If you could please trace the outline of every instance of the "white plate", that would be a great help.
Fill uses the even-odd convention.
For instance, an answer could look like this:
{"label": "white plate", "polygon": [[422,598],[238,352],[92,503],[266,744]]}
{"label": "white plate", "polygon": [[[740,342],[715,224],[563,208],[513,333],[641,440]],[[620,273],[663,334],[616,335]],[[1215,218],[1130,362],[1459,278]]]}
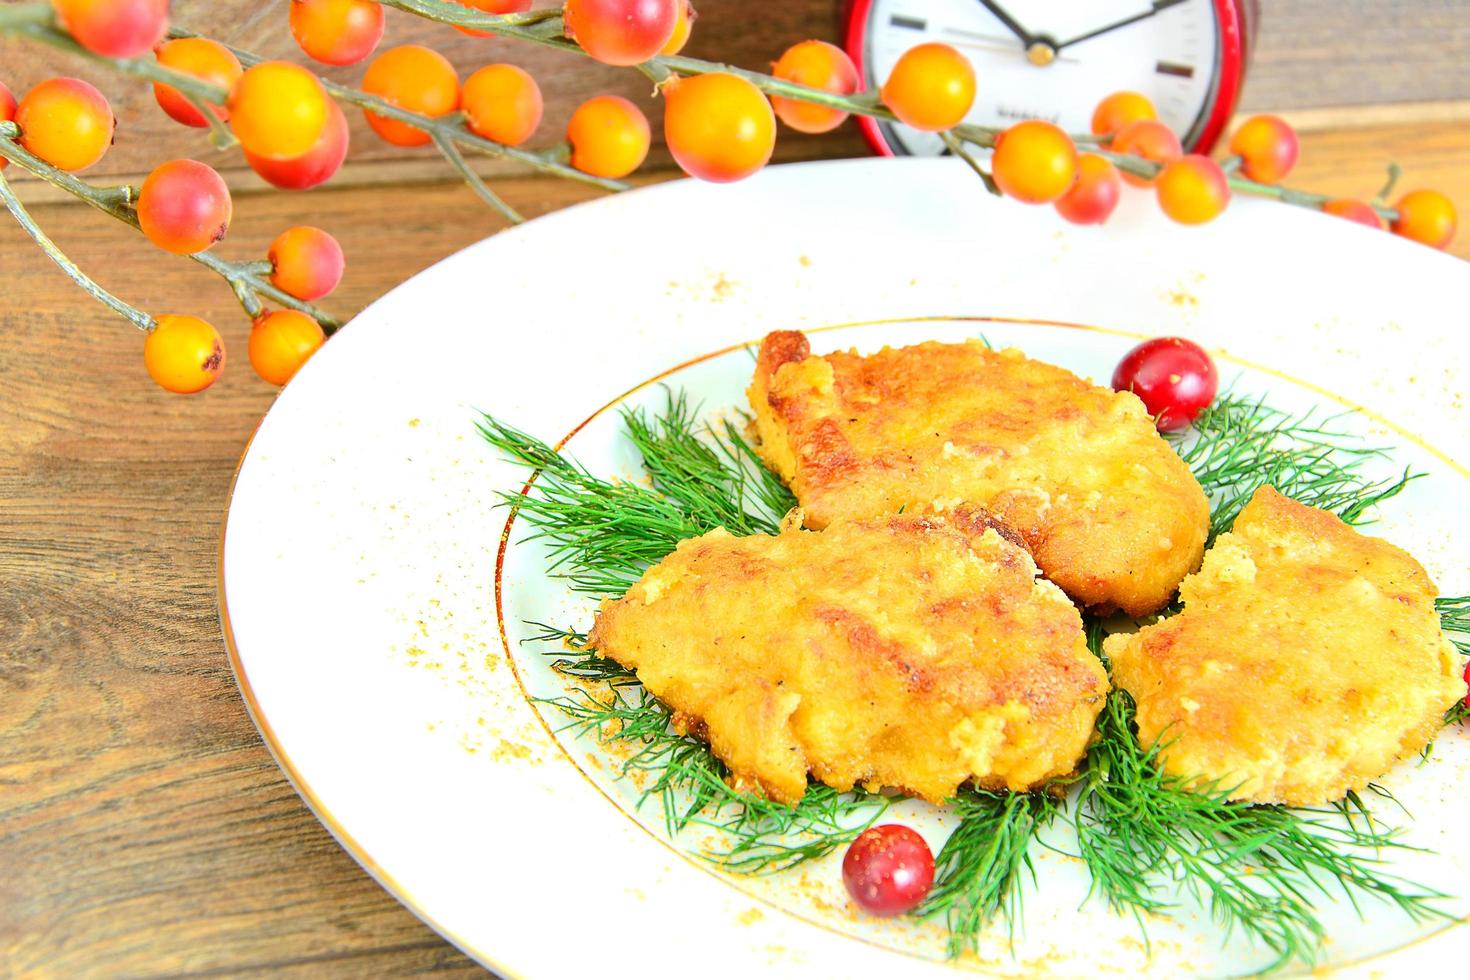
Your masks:
{"label": "white plate", "polygon": [[[1249,945],[1222,947],[1205,914],[1150,925],[1151,960],[1128,922],[1081,901],[1086,879],[1069,860],[1047,855],[1012,956],[1000,930],[984,936],[980,955],[951,965],[940,957],[937,930],[856,918],[829,863],[780,879],[728,879],[666,842],[652,807],[633,816],[631,787],[612,779],[601,751],[554,735],[555,713],[542,717],[526,698],[558,684],[538,654],[519,645],[526,618],[585,623],[585,606],[545,577],[539,551],[511,533],[497,574],[506,519],[496,492],[519,486],[525,474],[497,459],[472,431],[478,408],[554,442],[577,429],[568,450],[609,476],[630,471],[610,405],[658,398],[655,377],[695,392],[712,410],[738,406],[751,362],[741,345],[779,327],[813,330],[818,349],[983,335],[1102,380],[1137,335],[1183,334],[1219,351],[1223,374],[1281,407],[1361,408],[1347,423],[1395,447],[1395,461],[1430,473],[1386,506],[1375,530],[1415,551],[1447,595],[1469,592],[1470,407],[1457,389],[1470,351],[1470,266],[1350,223],[1283,206],[1243,200],[1204,230],[1171,226],[1143,194],[1130,194],[1107,228],[1076,229],[1045,210],[990,198],[963,166],[942,159],[825,163],[773,168],[739,185],[669,184],[558,212],[474,246],[415,277],[364,312],[302,371],[269,412],[241,464],[229,509],[221,559],[221,617],[242,690],[266,741],[311,807],[351,853],[407,906],[480,961],[507,975],[561,976],[624,963],[648,974],[847,976],[950,973],[956,965],[996,973],[1241,973],[1262,962]],[[1402,766],[1386,780],[1414,813],[1409,840],[1438,851],[1438,858],[1395,857],[1406,874],[1470,896],[1462,798],[1470,773],[1470,738],[1453,733],[1423,767]],[[1324,904],[1328,960],[1352,975],[1463,962],[1470,929],[1416,923],[1370,904],[1368,925]],[[940,842],[943,818],[909,804],[903,816]]]}

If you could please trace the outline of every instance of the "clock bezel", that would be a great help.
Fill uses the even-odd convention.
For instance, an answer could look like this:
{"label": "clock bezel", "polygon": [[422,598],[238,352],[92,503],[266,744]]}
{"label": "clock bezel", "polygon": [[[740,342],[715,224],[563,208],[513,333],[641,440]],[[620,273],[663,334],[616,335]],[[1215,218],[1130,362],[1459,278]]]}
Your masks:
{"label": "clock bezel", "polygon": [[[1259,0],[1212,0],[1220,36],[1218,63],[1205,108],[1189,133],[1181,136],[1182,145],[1192,152],[1208,153],[1220,138],[1234,113],[1242,87],[1253,43],[1259,8]],[[861,79],[867,79],[867,41],[871,11],[877,0],[848,0],[843,36],[844,49],[852,59]],[[858,117],[858,124],[866,141],[877,154],[884,156],[898,156],[883,131],[883,122],[869,117]]]}

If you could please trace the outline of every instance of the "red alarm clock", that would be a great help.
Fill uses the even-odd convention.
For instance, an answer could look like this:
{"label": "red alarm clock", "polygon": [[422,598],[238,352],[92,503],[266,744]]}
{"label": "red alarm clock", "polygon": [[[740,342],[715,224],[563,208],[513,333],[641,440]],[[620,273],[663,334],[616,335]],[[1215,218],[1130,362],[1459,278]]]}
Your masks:
{"label": "red alarm clock", "polygon": [[[1071,132],[1089,132],[1092,110],[1103,96],[1122,89],[1142,92],[1154,102],[1161,119],[1179,134],[1186,149],[1207,153],[1222,133],[1235,108],[1250,57],[1259,14],[1258,0],[850,0],[846,15],[845,44],[869,90],[878,90],[903,52],[924,42],[942,42],[961,50],[975,66],[978,81],[976,101],[966,122],[1003,128],[1023,119],[1044,118]],[[938,134],[919,132],[903,125],[864,117],[859,120],[867,140],[883,155],[937,155],[945,151]]]}

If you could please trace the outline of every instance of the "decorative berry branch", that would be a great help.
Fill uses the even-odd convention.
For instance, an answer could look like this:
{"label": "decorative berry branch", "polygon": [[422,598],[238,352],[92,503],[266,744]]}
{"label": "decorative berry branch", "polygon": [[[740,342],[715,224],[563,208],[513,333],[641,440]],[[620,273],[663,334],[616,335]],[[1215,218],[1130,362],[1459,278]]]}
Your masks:
{"label": "decorative berry branch", "polygon": [[[850,114],[897,122],[902,120],[872,92],[845,94],[814,87],[724,63],[691,58],[675,54],[654,56],[634,66],[661,88],[673,78],[713,74],[728,74],[745,80],[769,96],[794,100]],[[442,0],[380,0],[382,6],[392,7],[427,20],[585,56],[587,51],[567,35],[561,10],[545,10],[516,14],[494,15]],[[950,129],[958,138],[984,148],[991,148],[1000,130],[990,127],[961,124]],[[1096,142],[1092,136],[1078,136],[1083,142]]]}
{"label": "decorative berry branch", "polygon": [[[98,210],[138,230],[142,230],[136,208],[139,192],[132,186],[100,187],[87,183],[39,158],[16,142],[21,130],[14,122],[0,122],[0,156]],[[285,292],[269,281],[270,263],[229,261],[205,252],[197,252],[188,257],[222,277],[230,286],[252,318],[260,309],[259,296],[313,317],[329,335],[341,326],[341,321],[319,308]],[[41,244],[48,255],[75,280],[80,271],[56,246]],[[116,310],[119,300],[97,287],[77,280],[89,293]],[[129,306],[130,312],[118,312],[145,330],[151,329],[152,319]],[[27,226],[27,231],[35,238],[40,229]]]}
{"label": "decorative berry branch", "polygon": [[[15,195],[4,175],[0,169],[0,199],[22,227],[45,253],[82,289],[145,332],[153,329],[155,322],[151,316],[126,303],[98,284],[73,263],[36,223],[22,203]],[[0,123],[0,133],[16,127],[11,123]]]}
{"label": "decorative berry branch", "polygon": [[[611,192],[626,190],[629,184],[588,174],[567,165],[561,156],[561,149],[556,147],[540,151],[529,151],[481,137],[466,128],[463,115],[458,113],[435,117],[405,109],[384,98],[319,77],[318,82],[328,94],[339,101],[351,104],[377,115],[405,124],[428,135],[448,157],[451,150],[458,156],[457,146],[462,146],[491,157],[513,161],[545,174],[586,184]],[[221,44],[247,68],[263,64],[267,59],[239,48]],[[202,37],[187,30],[170,30],[170,37],[181,38]],[[223,106],[229,93],[220,87],[211,101]]]}
{"label": "decorative berry branch", "polygon": [[64,52],[127,74],[170,85],[188,97],[205,103],[222,104],[229,93],[221,87],[163,66],[151,57],[110,57],[83,46],[56,24],[54,11],[50,3],[15,3],[0,9],[0,32],[49,45]]}
{"label": "decorative berry branch", "polygon": [[[1374,203],[1330,197],[1281,185],[1298,157],[1297,135],[1277,117],[1253,116],[1236,131],[1224,162],[1185,153],[1144,96],[1122,91],[1101,100],[1088,134],[1070,134],[1037,119],[1002,129],[965,123],[977,88],[972,66],[947,44],[925,43],[903,54],[879,91],[865,91],[848,55],[829,43],[807,40],[787,50],[767,74],[680,55],[695,18],[689,0],[568,0],[557,10],[527,11],[531,0],[292,0],[291,31],[307,55],[337,66],[372,56],[383,35],[383,7],[470,31],[572,52],[644,73],[665,102],[664,139],[678,166],[695,177],[724,183],[751,175],[770,161],[778,118],[796,132],[825,133],[856,113],[933,132],[996,193],[1033,205],[1051,203],[1066,220],[1085,225],[1107,220],[1119,201],[1123,182],[1153,189],[1162,210],[1181,224],[1202,224],[1222,212],[1237,192],[1327,211],[1443,249],[1455,231],[1454,207],[1436,191],[1412,191],[1391,208],[1383,204],[1397,171]],[[538,172],[618,192],[646,156],[651,141],[647,119],[633,103],[612,95],[591,98],[574,112],[565,142],[538,151],[520,148],[541,121],[541,94],[533,78],[511,65],[487,65],[462,83],[447,59],[421,46],[398,47],[375,57],[359,89],[337,84],[288,62],[270,60],[170,26],[165,0],[53,0],[0,7],[0,33],[29,38],[152,82],[163,110],[183,124],[208,128],[216,147],[240,144],[251,167],[276,186],[303,190],[329,180],[347,153],[347,127],[337,102],[360,107],[380,137],[399,146],[433,145],[483,201],[512,223],[524,220],[468,165],[463,150],[515,161]],[[102,93],[75,79],[53,79],[33,89],[19,107],[0,83],[0,155],[142,231],[160,247],[191,257],[225,277],[254,323],[250,356],[260,375],[283,384],[338,323],[309,303],[333,289],[341,271],[341,251],[326,233],[303,227],[285,233],[300,246],[265,263],[229,263],[205,252],[228,228],[232,202],[218,173],[193,161],[172,161],[155,170],[141,190],[95,188],[69,175],[101,159],[116,123]],[[49,242],[22,209],[15,216],[70,275],[114,310],[120,302],[95,286]],[[186,339],[204,353],[209,383],[223,361],[194,333]],[[28,103],[36,120],[62,118],[70,125],[26,131]],[[193,390],[201,376],[191,370],[173,390]],[[262,296],[286,307],[275,314],[264,309]]]}
{"label": "decorative berry branch", "polygon": [[[613,191],[627,189],[624,183],[567,166],[565,146],[532,153],[470,133],[461,114],[437,117],[409,111],[383,98],[312,76],[325,94],[425,133],[481,198],[514,224],[525,219],[496,195],[470,167],[459,147],[511,160],[548,174]],[[230,88],[175,69],[147,56],[116,56],[86,47],[58,24],[51,4],[29,3],[0,8],[0,31],[41,43],[169,88],[209,125],[212,143],[221,149],[238,143],[216,108],[229,105]],[[17,109],[7,90],[0,84],[0,160],[7,160],[169,247],[145,227],[138,213],[139,191],[133,187],[100,188],[80,180],[67,171],[87,167],[105,152],[114,123],[105,99],[84,83],[71,82],[72,95],[82,106],[64,106],[72,114],[93,115],[94,129],[106,128],[109,139],[89,157],[59,165],[27,149],[21,127],[10,119]],[[225,278],[252,323],[271,325],[284,314],[270,313],[261,302],[263,297],[316,322],[313,328],[322,339],[340,327],[340,321],[306,300],[282,290],[271,281],[273,262],[229,262],[204,251],[225,232],[231,204],[221,181],[222,214],[218,232],[198,243],[197,249],[175,249]],[[160,322],[115,297],[88,277],[44,234],[6,184],[6,204],[39,246],[84,290],[151,335]],[[255,364],[262,376],[277,376],[283,384],[321,341],[297,344],[298,361],[284,368],[277,364]],[[215,343],[205,352],[208,382],[213,380],[223,363],[222,345]],[[266,62],[255,54],[209,42],[228,52],[240,64],[251,68]],[[198,372],[191,373],[173,387],[155,372],[155,379],[172,390],[197,390]],[[193,33],[176,29],[168,34],[174,39],[198,39]],[[299,334],[300,320],[289,324]],[[184,194],[198,191],[185,186]]]}
{"label": "decorative berry branch", "polygon": [[[516,14],[494,15],[442,0],[379,0],[383,6],[395,8],[423,19],[585,56],[587,51],[567,35],[561,10],[547,10]],[[731,74],[744,79],[769,95],[797,100],[838,110],[898,122],[898,117],[870,93],[846,95],[804,85],[722,63],[674,55],[657,55],[634,66],[660,85],[673,77],[720,73]],[[994,131],[980,127],[965,127],[981,140]]]}
{"label": "decorative berry branch", "polygon": [[[540,172],[613,191],[628,189],[625,183],[593,176],[566,165],[559,157],[557,150],[529,151],[497,143],[469,132],[458,115],[435,117],[409,111],[372,94],[317,77],[318,84],[332,97],[420,130],[444,145],[458,144],[492,157],[515,161]],[[86,49],[56,23],[53,10],[48,3],[24,3],[0,9],[0,32],[43,43],[133,76],[168,85],[192,100],[214,106],[226,106],[230,90],[163,65],[150,58],[111,58]],[[264,63],[267,59],[236,47],[220,44],[248,68]],[[202,36],[185,30],[172,29],[169,38],[198,38]],[[214,113],[204,112],[206,119],[215,118]]]}
{"label": "decorative berry branch", "polygon": [[[712,74],[727,74],[745,80],[769,96],[825,107],[844,113],[898,122],[906,121],[885,103],[882,94],[869,91],[846,93],[830,91],[725,64],[670,54],[659,54],[635,65],[661,89],[676,78]],[[382,4],[428,20],[565,51],[588,55],[588,51],[568,34],[562,11],[550,10],[496,16],[449,0],[381,0]],[[1237,172],[1245,158],[1237,154],[1218,166],[1228,189],[1319,210],[1340,199],[1258,180]],[[992,150],[1007,129],[961,123],[937,130],[952,153],[966,160],[993,193],[1004,194],[977,158],[966,152],[961,143]],[[1067,134],[1074,146],[1082,145],[1120,170],[1152,182],[1166,167],[1168,163],[1092,145],[1107,143],[1111,130],[1084,134]],[[1367,210],[1385,221],[1396,222],[1400,216],[1397,210],[1378,203],[1363,203],[1357,214]],[[1293,163],[1295,156],[1295,134],[1288,132],[1279,137],[1290,141]],[[1276,117],[1256,117],[1273,120],[1270,125],[1285,127]],[[1386,198],[1389,187],[1378,195]],[[1193,160],[1191,166],[1206,166]]]}

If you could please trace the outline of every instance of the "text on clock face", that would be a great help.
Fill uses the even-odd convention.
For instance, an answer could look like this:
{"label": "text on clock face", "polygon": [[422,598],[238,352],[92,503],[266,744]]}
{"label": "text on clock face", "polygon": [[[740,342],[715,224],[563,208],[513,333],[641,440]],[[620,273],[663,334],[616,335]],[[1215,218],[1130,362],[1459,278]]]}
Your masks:
{"label": "text on clock face", "polygon": [[1030,119],[1040,119],[1056,124],[1060,119],[1060,113],[1040,109],[1033,107],[1017,107],[1001,103],[996,106],[996,114],[1003,118],[1018,121]]}

